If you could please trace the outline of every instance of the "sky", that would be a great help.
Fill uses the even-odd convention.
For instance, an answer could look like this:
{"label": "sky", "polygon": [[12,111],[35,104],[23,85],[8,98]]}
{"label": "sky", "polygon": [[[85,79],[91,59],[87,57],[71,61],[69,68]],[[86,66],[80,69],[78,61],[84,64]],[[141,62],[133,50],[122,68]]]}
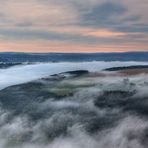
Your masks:
{"label": "sky", "polygon": [[115,52],[138,51],[148,51],[148,0],[0,0],[0,52]]}

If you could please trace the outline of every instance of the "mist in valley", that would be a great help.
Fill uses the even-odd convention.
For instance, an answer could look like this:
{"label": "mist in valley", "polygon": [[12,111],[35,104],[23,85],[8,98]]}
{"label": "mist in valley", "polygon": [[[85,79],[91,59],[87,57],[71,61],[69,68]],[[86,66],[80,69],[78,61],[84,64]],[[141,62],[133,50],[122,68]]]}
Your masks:
{"label": "mist in valley", "polygon": [[[117,62],[107,63],[103,62],[98,64],[98,62],[94,62],[80,65],[70,63],[48,64],[17,66],[6,69],[1,69],[0,88],[1,86],[0,97],[0,148],[84,148],[146,148],[148,144],[148,96],[148,74],[144,73],[133,75],[122,75],[118,72],[108,72],[100,71],[103,69],[118,66],[126,66],[135,65],[135,63],[115,63]],[[74,70],[83,70],[90,70],[90,73],[78,74],[67,73],[57,74],[62,72]],[[56,73],[57,75],[49,76]]]}

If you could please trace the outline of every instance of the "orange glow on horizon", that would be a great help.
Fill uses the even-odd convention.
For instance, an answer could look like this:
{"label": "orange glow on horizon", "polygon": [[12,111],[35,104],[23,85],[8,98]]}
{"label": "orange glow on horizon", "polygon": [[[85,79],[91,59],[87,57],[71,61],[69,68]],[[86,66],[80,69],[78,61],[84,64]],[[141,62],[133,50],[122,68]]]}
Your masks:
{"label": "orange glow on horizon", "polygon": [[85,45],[67,44],[62,42],[58,42],[54,41],[53,42],[45,41],[37,42],[33,41],[27,42],[24,41],[20,42],[16,42],[18,43],[12,42],[0,42],[0,52],[39,52],[37,53],[43,52],[45,53],[50,52],[55,53],[53,52],[71,53],[79,53],[104,52],[119,52],[136,51],[147,51],[148,49],[148,44],[141,44],[137,43],[129,44],[124,44],[112,45],[114,44],[108,45]]}

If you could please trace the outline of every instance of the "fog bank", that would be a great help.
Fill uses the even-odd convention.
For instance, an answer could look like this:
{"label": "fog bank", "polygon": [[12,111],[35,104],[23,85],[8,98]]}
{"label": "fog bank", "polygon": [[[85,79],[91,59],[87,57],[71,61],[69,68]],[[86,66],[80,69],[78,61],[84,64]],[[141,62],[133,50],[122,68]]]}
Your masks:
{"label": "fog bank", "polygon": [[98,70],[100,70],[113,67],[127,66],[138,65],[148,65],[148,63],[146,62],[122,62],[116,61],[118,62],[85,62],[71,63],[73,62],[68,63],[64,62],[65,63],[51,63],[30,65],[26,65],[16,66],[6,69],[0,69],[0,90],[9,86],[23,83],[38,79],[44,77],[54,74],[55,74],[68,71],[79,70],[100,71]]}

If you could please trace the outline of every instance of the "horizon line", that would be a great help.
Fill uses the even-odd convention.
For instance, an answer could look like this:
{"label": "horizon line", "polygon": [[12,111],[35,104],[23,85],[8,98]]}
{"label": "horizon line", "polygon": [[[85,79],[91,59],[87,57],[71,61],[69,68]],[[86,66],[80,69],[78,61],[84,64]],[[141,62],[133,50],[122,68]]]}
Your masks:
{"label": "horizon line", "polygon": [[148,52],[148,51],[119,51],[115,52],[117,51],[111,52],[20,52],[22,51],[18,52],[20,51],[17,52],[13,51],[15,52],[11,51],[10,52],[8,51],[3,51],[1,52],[0,50],[0,54],[3,53],[22,53],[26,54],[24,53],[31,54],[97,54],[101,53],[105,54],[110,53],[144,53]]}

